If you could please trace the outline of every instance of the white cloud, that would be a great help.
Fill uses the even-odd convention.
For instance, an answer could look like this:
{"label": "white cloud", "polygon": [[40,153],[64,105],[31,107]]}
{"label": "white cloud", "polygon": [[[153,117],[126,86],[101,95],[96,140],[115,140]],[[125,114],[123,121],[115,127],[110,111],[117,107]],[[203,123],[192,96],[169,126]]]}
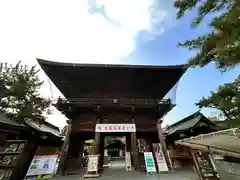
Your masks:
{"label": "white cloud", "polygon": [[[168,7],[160,6],[156,4],[157,0],[103,0],[99,2],[105,5],[105,9],[108,16],[115,21],[119,22],[121,26],[117,26],[110,23],[100,14],[90,15],[88,11],[88,4],[86,0],[10,0],[6,1],[0,1],[0,61],[15,63],[20,60],[25,64],[31,65],[36,64],[36,57],[52,60],[72,62],[97,63],[121,63],[121,57],[129,54],[136,48],[135,39],[139,31],[146,31],[148,40],[152,39],[152,35],[157,35],[163,33],[167,24],[170,22],[169,18],[172,12],[169,14]],[[50,85],[45,75],[41,71],[41,78],[46,81],[41,92],[44,96],[51,96]],[[51,121],[51,122],[62,127],[65,122],[57,119]],[[52,84],[55,97],[60,94]]]}

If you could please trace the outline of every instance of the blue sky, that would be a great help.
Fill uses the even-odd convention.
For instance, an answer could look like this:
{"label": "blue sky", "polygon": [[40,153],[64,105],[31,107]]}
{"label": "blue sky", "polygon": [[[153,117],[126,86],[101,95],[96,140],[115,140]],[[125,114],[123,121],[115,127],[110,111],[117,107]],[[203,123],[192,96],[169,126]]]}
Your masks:
{"label": "blue sky", "polygon": [[[89,2],[94,0],[40,0],[9,0],[7,1],[0,1],[0,60],[6,62],[14,64],[21,60],[23,64],[32,65],[37,64],[36,58],[41,58],[54,61],[79,63],[130,64],[169,65],[186,63],[187,61],[194,53],[182,48],[177,48],[176,44],[185,40],[194,38],[198,35],[203,34],[209,31],[208,24],[211,17],[207,18],[205,22],[198,29],[190,29],[190,23],[194,16],[195,11],[189,12],[182,20],[176,20],[176,11],[173,6],[172,1],[160,0],[95,0],[100,8],[103,4],[106,10],[95,13],[89,13]],[[182,78],[178,84],[176,101],[177,105],[165,118],[165,123],[167,124],[175,122],[197,110],[194,104],[203,96],[209,95],[211,90],[215,90],[219,85],[233,80],[239,71],[239,68],[223,74],[212,65],[202,68],[189,69]],[[56,87],[52,84],[42,71],[39,74],[41,79],[45,81],[43,88],[40,91],[41,95],[46,97],[57,98],[60,94]],[[48,121],[60,127],[65,126],[65,118],[59,112],[55,111],[52,115],[48,117]],[[205,110],[206,115],[214,115],[214,111]],[[51,85],[53,93],[49,90]]]}
{"label": "blue sky", "polygon": [[[213,16],[208,16],[198,28],[191,29],[190,24],[196,13],[195,9],[191,12],[187,12],[185,16],[180,20],[173,20],[174,26],[166,30],[163,34],[154,37],[154,39],[148,42],[140,43],[136,46],[135,50],[132,53],[130,58],[133,63],[140,64],[168,65],[183,64],[187,62],[190,57],[194,56],[195,52],[190,51],[184,48],[179,48],[175,45],[179,42],[184,42],[184,40],[189,40],[194,38],[199,35],[204,34],[210,31],[210,29],[208,25]],[[198,110],[198,109],[194,104],[204,96],[209,96],[211,91],[216,90],[218,86],[224,83],[232,81],[236,78],[240,71],[239,67],[224,73],[220,72],[220,70],[216,68],[214,64],[210,64],[203,68],[191,68],[184,74],[179,83],[177,87],[176,96],[176,102],[177,106],[170,112],[169,112],[165,118],[165,124],[170,124],[175,122]],[[201,111],[207,116],[214,116],[218,114],[215,109],[210,109],[206,108]]]}

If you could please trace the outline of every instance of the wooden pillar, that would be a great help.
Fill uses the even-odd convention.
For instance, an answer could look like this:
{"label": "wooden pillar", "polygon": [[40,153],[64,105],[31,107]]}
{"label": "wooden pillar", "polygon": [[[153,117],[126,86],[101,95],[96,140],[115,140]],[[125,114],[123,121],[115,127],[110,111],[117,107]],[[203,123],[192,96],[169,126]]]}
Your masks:
{"label": "wooden pillar", "polygon": [[85,140],[83,139],[82,139],[79,141],[80,145],[79,144],[80,148],[79,146],[78,158],[80,161],[80,166],[83,167],[84,167],[84,161],[83,157],[84,149]]}
{"label": "wooden pillar", "polygon": [[100,142],[99,151],[100,155],[99,164],[101,170],[103,168],[104,160],[104,142],[105,136],[104,138],[103,134],[101,134],[100,138]]}
{"label": "wooden pillar", "polygon": [[66,135],[64,142],[62,146],[60,154],[61,154],[59,162],[59,165],[58,170],[59,174],[63,176],[65,172],[66,161],[67,159],[69,147],[70,142],[70,138],[72,130],[72,124],[70,120],[67,121],[68,125]]}
{"label": "wooden pillar", "polygon": [[[139,157],[137,145],[137,141],[136,132],[132,132],[134,133],[131,133],[131,143],[133,159],[133,166],[135,170],[138,170],[139,168]],[[135,123],[135,121],[133,117],[132,119],[132,123],[136,124]]]}
{"label": "wooden pillar", "polygon": [[145,144],[145,146],[146,152],[150,152],[151,150],[150,143],[148,138],[144,138]]}
{"label": "wooden pillar", "polygon": [[127,134],[126,137],[126,152],[130,152],[131,150],[131,138],[130,134]]}
{"label": "wooden pillar", "polygon": [[167,166],[170,172],[171,172],[172,169],[171,166],[170,158],[168,154],[166,145],[164,136],[163,135],[162,128],[161,126],[162,120],[158,120],[157,125],[157,127],[159,139],[161,146],[162,151],[166,161]]}
{"label": "wooden pillar", "polygon": [[80,143],[79,147],[80,145],[79,150],[79,157],[82,158],[84,150],[84,143],[85,143],[84,139],[81,139],[79,143]]}
{"label": "wooden pillar", "polygon": [[40,135],[32,135],[25,145],[23,151],[19,157],[17,161],[16,166],[13,171],[11,175],[10,180],[20,180],[25,178],[25,174],[26,175],[33,158],[37,150],[39,142],[40,137],[38,136]]}
{"label": "wooden pillar", "polygon": [[[95,138],[96,146],[94,154],[97,155],[101,154],[100,153],[100,133],[99,132],[95,132]],[[99,124],[100,122],[100,116],[97,116],[97,122],[95,123]]]}
{"label": "wooden pillar", "polygon": [[197,172],[197,174],[200,180],[201,179],[203,178],[203,175],[200,169],[197,158],[196,158],[194,150],[190,149],[190,152],[193,159],[195,169]]}

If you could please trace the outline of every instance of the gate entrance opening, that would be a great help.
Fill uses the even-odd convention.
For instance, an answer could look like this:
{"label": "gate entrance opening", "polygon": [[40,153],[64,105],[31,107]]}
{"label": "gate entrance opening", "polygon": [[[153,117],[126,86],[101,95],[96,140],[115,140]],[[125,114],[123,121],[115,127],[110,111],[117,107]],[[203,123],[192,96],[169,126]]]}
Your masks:
{"label": "gate entrance opening", "polygon": [[103,167],[105,167],[113,169],[127,169],[125,168],[126,164],[125,162],[126,146],[126,137],[124,136],[106,136],[104,142],[104,160]]}
{"label": "gate entrance opening", "polygon": [[[97,151],[96,153],[99,153],[100,157],[100,167],[118,168],[124,168],[128,171],[131,171],[136,165],[137,164],[133,162],[137,162],[138,155],[136,154],[137,152],[136,131],[136,127],[134,123],[130,124],[102,124],[98,123],[97,125],[96,123],[95,134],[96,132],[95,138],[98,143],[95,143],[100,147],[96,147]],[[104,150],[101,149],[104,148]]]}

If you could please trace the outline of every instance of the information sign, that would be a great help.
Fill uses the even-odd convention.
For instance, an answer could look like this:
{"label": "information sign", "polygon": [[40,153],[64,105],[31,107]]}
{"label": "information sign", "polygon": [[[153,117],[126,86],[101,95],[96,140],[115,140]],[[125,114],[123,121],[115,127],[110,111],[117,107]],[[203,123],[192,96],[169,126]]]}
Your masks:
{"label": "information sign", "polygon": [[156,169],[154,160],[152,152],[144,152],[144,157],[146,168],[147,173],[150,174],[154,174],[156,173]]}
{"label": "information sign", "polygon": [[25,178],[26,180],[41,179],[48,179],[53,177],[53,173],[55,169],[57,158],[59,156],[55,155],[46,155],[44,156],[34,156],[34,157],[31,163],[26,176]]}
{"label": "information sign", "polygon": [[98,172],[98,165],[99,155],[89,155],[88,158],[88,172]]}
{"label": "information sign", "polygon": [[156,159],[158,166],[159,173],[168,173],[168,168],[166,163],[165,158],[162,151],[160,149],[160,151],[155,153]]}

